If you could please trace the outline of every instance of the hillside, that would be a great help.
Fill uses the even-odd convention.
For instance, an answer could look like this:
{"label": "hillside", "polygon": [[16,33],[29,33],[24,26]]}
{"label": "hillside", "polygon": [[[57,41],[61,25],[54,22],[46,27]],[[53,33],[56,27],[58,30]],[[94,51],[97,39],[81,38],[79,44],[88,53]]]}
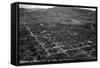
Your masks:
{"label": "hillside", "polygon": [[[82,9],[80,9],[72,7],[66,7],[68,8],[64,7],[53,7],[55,8],[43,9],[38,10],[40,9],[36,10],[38,11],[33,11],[33,9],[28,10],[30,9],[28,9],[24,11],[23,10],[19,12],[25,13],[26,18],[27,16],[31,16],[27,18],[32,18],[33,21],[35,17],[36,18],[38,23],[42,22],[46,23],[50,23],[54,22],[58,23],[65,22],[67,24],[68,23],[73,24],[77,24],[78,23],[79,24],[88,23],[86,22],[91,23],[95,23],[96,16],[95,13],[97,12],[94,11]],[[20,9],[22,9],[21,7]]]}

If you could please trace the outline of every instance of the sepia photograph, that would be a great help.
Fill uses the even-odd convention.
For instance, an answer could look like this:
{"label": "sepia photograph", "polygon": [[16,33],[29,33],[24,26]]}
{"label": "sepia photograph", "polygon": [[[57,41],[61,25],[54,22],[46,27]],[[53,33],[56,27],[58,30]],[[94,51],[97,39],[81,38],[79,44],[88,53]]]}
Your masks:
{"label": "sepia photograph", "polygon": [[96,61],[97,59],[97,9],[93,7],[94,8],[90,7],[72,6],[67,6],[47,5],[29,4],[19,4],[18,10],[19,10],[18,14],[19,18],[18,29],[18,56],[19,62],[20,64],[29,63],[33,63],[31,64],[37,63],[41,63],[62,62],[66,62],[91,61]]}

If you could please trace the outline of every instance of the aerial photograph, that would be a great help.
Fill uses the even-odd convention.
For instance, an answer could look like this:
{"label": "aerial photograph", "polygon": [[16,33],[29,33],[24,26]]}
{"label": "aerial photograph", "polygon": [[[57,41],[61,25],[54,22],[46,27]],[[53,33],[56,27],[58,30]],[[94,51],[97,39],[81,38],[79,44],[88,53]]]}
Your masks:
{"label": "aerial photograph", "polygon": [[97,58],[97,24],[96,11],[98,11],[94,8],[89,8],[70,6],[59,6],[35,5],[19,4],[19,40],[18,38],[19,44],[19,52],[19,59],[20,63],[30,63],[49,62],[53,62],[68,61],[66,62],[75,61],[81,61],[96,60]]}

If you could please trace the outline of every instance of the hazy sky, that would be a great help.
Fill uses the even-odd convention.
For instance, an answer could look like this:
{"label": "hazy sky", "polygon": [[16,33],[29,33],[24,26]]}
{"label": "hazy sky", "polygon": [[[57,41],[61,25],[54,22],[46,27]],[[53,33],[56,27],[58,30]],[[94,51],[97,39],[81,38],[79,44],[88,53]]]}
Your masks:
{"label": "hazy sky", "polygon": [[[45,8],[43,9],[52,8],[56,6],[48,6],[36,5],[27,5],[21,4],[20,3],[19,8],[25,8],[29,9],[34,8]],[[91,8],[80,8],[83,9],[91,10],[95,11],[97,9]]]}
{"label": "hazy sky", "polygon": [[44,9],[49,8],[53,8],[55,6],[48,6],[36,5],[26,5],[20,4],[19,7],[21,8],[25,8],[29,9],[34,8],[46,8]]}

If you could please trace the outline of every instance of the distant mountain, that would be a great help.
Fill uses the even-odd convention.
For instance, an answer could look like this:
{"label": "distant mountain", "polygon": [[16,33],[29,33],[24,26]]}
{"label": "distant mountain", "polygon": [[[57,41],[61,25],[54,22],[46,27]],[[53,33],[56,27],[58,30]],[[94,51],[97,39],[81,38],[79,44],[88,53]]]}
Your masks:
{"label": "distant mountain", "polygon": [[44,23],[53,24],[57,23],[66,24],[79,24],[92,23],[96,23],[96,12],[94,11],[82,9],[80,9],[73,7],[53,7],[55,8],[41,9],[38,8],[37,10],[37,8],[27,9],[20,8],[20,15],[25,18],[22,18],[27,21],[29,23]]}

